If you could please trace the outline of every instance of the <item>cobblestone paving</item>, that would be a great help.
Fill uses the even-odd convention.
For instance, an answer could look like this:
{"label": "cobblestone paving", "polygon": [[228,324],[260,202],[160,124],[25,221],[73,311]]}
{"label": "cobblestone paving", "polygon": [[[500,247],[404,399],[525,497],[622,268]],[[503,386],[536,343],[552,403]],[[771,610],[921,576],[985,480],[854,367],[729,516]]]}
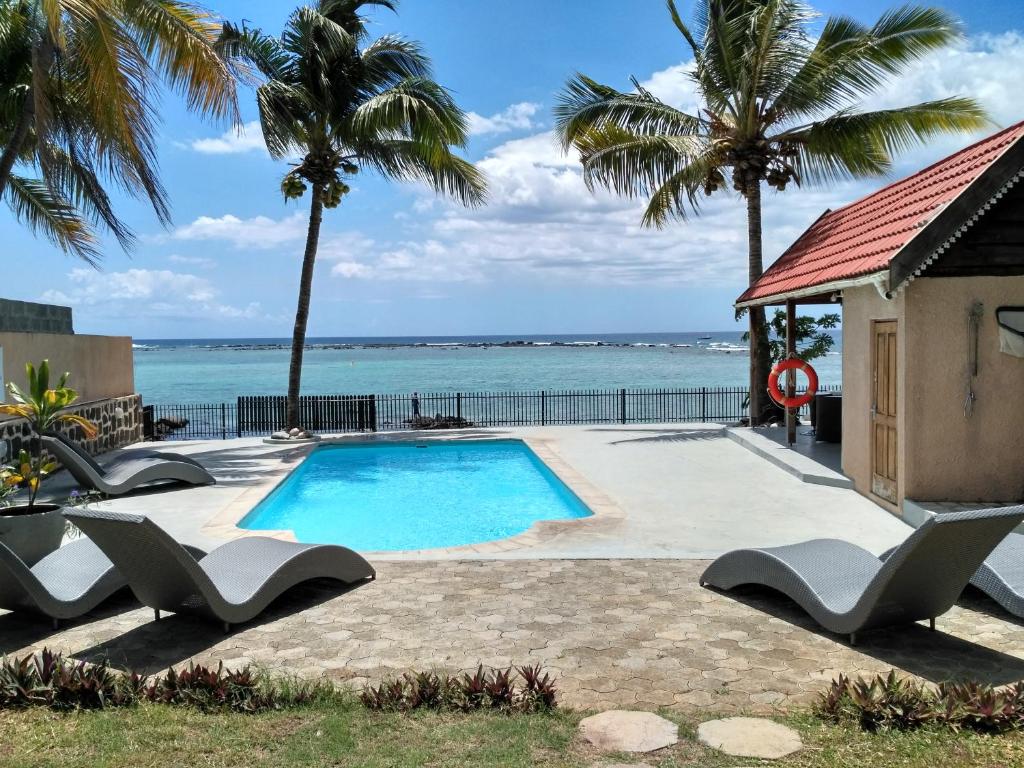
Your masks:
{"label": "cobblestone paving", "polygon": [[820,632],[782,596],[762,590],[738,590],[727,595],[699,587],[696,580],[707,563],[684,560],[381,562],[376,581],[343,593],[333,586],[316,584],[296,589],[257,622],[224,635],[216,624],[170,615],[158,623],[128,597],[118,598],[99,613],[55,633],[44,619],[0,614],[0,651],[22,653],[45,645],[85,659],[109,658],[114,665],[151,672],[191,659],[237,666],[250,661],[286,673],[349,680],[356,685],[411,668],[456,669],[540,662],[557,675],[565,704],[589,709],[672,706],[685,709],[708,707],[721,712],[755,712],[808,703],[837,673],[868,674],[896,668],[932,681],[970,677],[999,684],[1024,678],[1024,628],[981,595],[972,594],[939,621],[934,634],[921,625],[863,634],[862,644],[850,649],[840,638]]}

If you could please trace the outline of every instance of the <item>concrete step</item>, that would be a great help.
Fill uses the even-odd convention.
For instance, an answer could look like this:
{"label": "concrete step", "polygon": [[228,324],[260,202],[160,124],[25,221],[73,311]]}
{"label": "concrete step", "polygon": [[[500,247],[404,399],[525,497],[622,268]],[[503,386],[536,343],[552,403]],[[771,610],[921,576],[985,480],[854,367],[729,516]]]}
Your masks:
{"label": "concrete step", "polygon": [[731,427],[726,429],[726,434],[734,441],[802,481],[806,483],[843,488],[854,488],[852,480],[846,476],[791,448],[772,439],[761,430],[744,427]]}

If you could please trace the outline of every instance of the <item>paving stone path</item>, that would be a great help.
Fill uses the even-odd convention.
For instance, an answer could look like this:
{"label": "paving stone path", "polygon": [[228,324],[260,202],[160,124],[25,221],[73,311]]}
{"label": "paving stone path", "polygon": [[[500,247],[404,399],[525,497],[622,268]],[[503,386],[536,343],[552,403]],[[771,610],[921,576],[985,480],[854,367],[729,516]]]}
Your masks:
{"label": "paving stone path", "polygon": [[732,756],[757,758],[775,760],[794,753],[802,749],[802,742],[798,732],[786,726],[763,718],[731,717],[723,719],[708,721],[699,725],[697,735],[699,742]]}
{"label": "paving stone path", "polygon": [[584,718],[579,725],[580,735],[588,742],[604,752],[624,752],[643,753],[652,752],[676,744],[678,740],[678,726],[669,720],[651,712],[616,710],[609,710]]}
{"label": "paving stone path", "polygon": [[86,619],[54,633],[44,619],[0,613],[0,653],[22,653],[45,646],[86,659],[109,658],[114,665],[151,672],[192,659],[236,666],[251,662],[284,672],[352,681],[356,685],[413,668],[456,669],[540,662],[556,675],[565,705],[596,709],[709,708],[717,713],[756,712],[809,703],[836,674],[873,674],[895,668],[932,680],[974,678],[999,684],[1024,678],[1024,628],[976,593],[938,621],[938,633],[921,626],[866,633],[854,649],[835,636],[819,632],[803,614],[779,595],[761,590],[740,590],[726,594],[698,587],[697,580],[706,562],[681,560],[380,562],[378,580],[343,593],[329,584],[298,588],[264,615],[262,622],[244,625],[226,637],[216,624],[172,615],[156,624],[150,612],[123,596]]}

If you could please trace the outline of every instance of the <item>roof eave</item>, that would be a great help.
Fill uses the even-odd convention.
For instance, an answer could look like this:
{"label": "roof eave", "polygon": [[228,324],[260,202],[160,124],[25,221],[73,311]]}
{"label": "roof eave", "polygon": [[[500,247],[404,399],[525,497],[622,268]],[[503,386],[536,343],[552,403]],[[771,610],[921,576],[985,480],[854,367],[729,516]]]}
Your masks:
{"label": "roof eave", "polygon": [[746,309],[752,307],[783,304],[790,300],[797,300],[817,296],[826,296],[852,288],[873,285],[883,292],[888,290],[887,279],[889,270],[883,269],[868,274],[859,276],[806,287],[792,291],[786,291],[737,303],[733,306],[737,309]]}
{"label": "roof eave", "polygon": [[1024,172],[1024,134],[1007,147],[999,157],[995,160],[917,232],[892,258],[889,265],[891,291],[898,291],[922,272],[990,207],[992,203],[1013,186]]}

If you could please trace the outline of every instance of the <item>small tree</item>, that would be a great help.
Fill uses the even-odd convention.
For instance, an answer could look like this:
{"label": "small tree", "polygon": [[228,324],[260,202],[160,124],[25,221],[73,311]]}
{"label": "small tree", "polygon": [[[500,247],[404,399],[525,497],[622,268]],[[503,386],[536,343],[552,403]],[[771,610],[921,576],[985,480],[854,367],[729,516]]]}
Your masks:
{"label": "small tree", "polygon": [[[839,314],[829,313],[817,318],[809,316],[796,317],[795,337],[796,341],[796,356],[806,362],[828,355],[834,345],[834,338],[828,331],[838,327],[841,319]],[[787,343],[786,313],[782,310],[777,309],[768,324],[768,340],[769,356],[773,365],[788,358]],[[743,341],[749,341],[749,331],[743,334]]]}
{"label": "small tree", "polygon": [[0,413],[27,419],[34,436],[29,450],[21,450],[14,463],[2,472],[3,484],[8,487],[26,487],[29,493],[28,508],[32,511],[42,480],[56,469],[56,463],[45,459],[38,437],[53,429],[59,424],[73,424],[82,428],[88,438],[93,438],[99,430],[92,422],[79,414],[69,413],[65,410],[77,400],[78,392],[66,386],[70,373],[64,373],[54,388],[50,387],[49,361],[45,360],[37,368],[30,363],[25,364],[29,388],[25,391],[12,382],[7,385],[15,404],[0,404]]}

